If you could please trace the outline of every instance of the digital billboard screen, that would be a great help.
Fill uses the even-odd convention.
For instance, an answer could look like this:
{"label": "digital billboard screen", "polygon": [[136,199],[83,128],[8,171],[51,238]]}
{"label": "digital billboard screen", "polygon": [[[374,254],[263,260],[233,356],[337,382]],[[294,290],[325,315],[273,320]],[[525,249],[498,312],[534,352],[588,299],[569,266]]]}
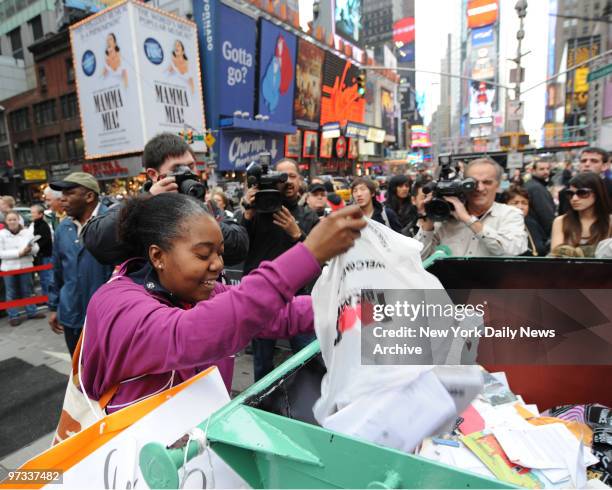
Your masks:
{"label": "digital billboard screen", "polygon": [[361,20],[361,0],[335,0],[335,30],[336,34],[356,43],[360,42]]}

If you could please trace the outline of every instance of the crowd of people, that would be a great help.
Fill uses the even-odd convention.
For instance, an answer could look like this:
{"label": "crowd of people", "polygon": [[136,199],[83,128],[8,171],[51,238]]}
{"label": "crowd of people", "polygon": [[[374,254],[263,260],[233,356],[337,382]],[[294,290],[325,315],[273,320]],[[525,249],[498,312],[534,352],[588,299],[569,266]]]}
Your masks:
{"label": "crowd of people", "polygon": [[[455,256],[503,256],[610,257],[612,231],[611,212],[612,187],[608,153],[600,148],[584,148],[577,167],[565,166],[562,170],[563,191],[554,196],[550,188],[551,163],[541,159],[527,171],[505,176],[503,167],[487,156],[468,162],[458,170],[457,179],[474,179],[473,191],[442,197],[452,208],[448,219],[435,218],[426,211],[434,196],[435,181],[429,174],[391,176],[382,190],[377,181],[361,175],[350,182],[350,202],[342,200],[330,179],[315,177],[306,183],[295,160],[282,159],[274,169],[288,175],[280,189],[282,206],[274,213],[258,212],[255,205],[256,187],[246,187],[238,203],[229,198],[222,187],[210,189],[202,202],[179,193],[172,173],[177,167],[195,165],[194,155],[184,139],[168,133],[156,136],[144,148],[143,163],[149,180],[142,195],[107,208],[100,199],[100,186],[92,175],[76,171],[45,189],[45,208],[37,203],[31,207],[32,224],[26,226],[11,196],[0,197],[4,228],[0,232],[0,255],[2,272],[52,264],[52,269],[39,272],[42,294],[48,296],[49,324],[54,333],[63,334],[71,356],[83,349],[83,392],[93,400],[105,399],[111,412],[188,378],[211,364],[218,365],[229,390],[234,354],[252,343],[255,381],[272,371],[276,338],[287,337],[296,352],[314,339],[310,292],[324,262],[350,248],[369,218],[421,242],[423,259],[443,245]],[[4,276],[7,302],[32,295],[32,273]],[[242,268],[245,277],[236,287],[224,284],[223,269],[227,266]],[[10,325],[21,324],[18,308],[8,309]],[[43,317],[34,304],[24,308],[27,318]],[[87,321],[87,341],[81,334]]]}

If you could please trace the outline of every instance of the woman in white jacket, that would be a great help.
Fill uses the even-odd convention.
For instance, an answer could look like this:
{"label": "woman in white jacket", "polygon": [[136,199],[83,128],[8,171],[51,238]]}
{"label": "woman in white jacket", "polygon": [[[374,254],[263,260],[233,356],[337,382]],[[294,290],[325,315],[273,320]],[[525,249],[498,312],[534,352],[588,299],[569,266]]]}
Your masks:
{"label": "woman in white jacket", "polygon": [[[0,231],[0,247],[1,271],[11,271],[26,268],[33,266],[33,257],[38,252],[39,248],[37,244],[31,242],[33,235],[32,230],[24,228],[20,223],[18,213],[10,210],[5,217],[6,228]],[[6,293],[6,301],[10,301],[23,298],[32,297],[32,273],[4,276],[4,281]],[[19,318],[19,308],[8,308],[9,322],[11,326],[18,326],[21,322]],[[45,318],[44,313],[38,313],[35,304],[25,306],[26,313],[28,318]]]}

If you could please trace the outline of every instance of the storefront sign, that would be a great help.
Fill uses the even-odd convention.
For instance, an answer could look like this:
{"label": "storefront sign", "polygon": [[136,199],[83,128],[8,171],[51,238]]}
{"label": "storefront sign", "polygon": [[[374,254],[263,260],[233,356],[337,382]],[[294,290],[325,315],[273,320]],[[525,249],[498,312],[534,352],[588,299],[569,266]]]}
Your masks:
{"label": "storefront sign", "polygon": [[24,169],[23,174],[25,181],[47,181],[47,174],[46,170],[42,169]]}
{"label": "storefront sign", "polygon": [[385,141],[386,131],[383,129],[371,127],[368,130],[366,139],[369,141],[377,143],[381,143]]}
{"label": "storefront sign", "polygon": [[84,162],[81,166],[80,170],[91,174],[98,180],[108,180],[131,177],[138,175],[142,170],[142,163],[140,157],[131,157],[127,158],[93,162]]}
{"label": "storefront sign", "polygon": [[369,128],[366,125],[348,122],[345,128],[344,134],[348,137],[353,138],[358,138],[363,139],[367,138]]}
{"label": "storefront sign", "polygon": [[266,135],[261,135],[250,133],[244,133],[225,131],[221,133],[219,156],[219,170],[224,171],[231,171],[235,170],[242,171],[263,152],[270,152],[273,164],[284,156],[284,136],[279,136],[275,137]]}
{"label": "storefront sign", "polygon": [[[201,78],[195,24],[179,17],[164,13],[141,2],[126,2],[109,8],[70,27],[72,54],[74,60],[86,158],[97,158],[142,151],[145,143],[156,134],[165,131],[178,133],[186,124],[203,132],[205,128]],[[206,151],[203,141],[194,141],[194,151]]]}
{"label": "storefront sign", "polygon": [[295,69],[297,45],[297,39],[294,35],[262,18],[260,26],[260,43],[259,96],[258,114],[269,116],[271,122],[286,124],[293,124],[293,112],[295,81]]}
{"label": "storefront sign", "polygon": [[53,180],[58,180],[68,175],[73,171],[71,165],[67,163],[60,164],[54,164],[50,166],[51,174]]}

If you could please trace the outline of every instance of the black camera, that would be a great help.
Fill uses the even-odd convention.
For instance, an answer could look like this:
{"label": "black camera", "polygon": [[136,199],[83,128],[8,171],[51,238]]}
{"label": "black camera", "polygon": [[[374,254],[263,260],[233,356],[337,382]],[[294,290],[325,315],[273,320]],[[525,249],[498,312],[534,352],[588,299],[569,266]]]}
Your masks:
{"label": "black camera", "polygon": [[425,210],[427,217],[433,221],[445,221],[449,219],[454,208],[452,204],[444,199],[445,196],[456,196],[464,202],[466,194],[476,189],[476,181],[472,178],[467,178],[463,179],[459,177],[457,170],[452,164],[449,154],[444,154],[439,156],[440,173],[438,181],[434,181],[424,186],[423,191],[426,194],[433,193],[433,198],[425,204]]}
{"label": "black camera", "polygon": [[205,196],[206,188],[197,175],[193,173],[189,167],[185,165],[178,166],[174,172],[167,175],[170,177],[174,177],[180,193],[202,200]]}
{"label": "black camera", "polygon": [[253,207],[256,212],[265,213],[273,213],[279,211],[282,206],[282,194],[278,188],[278,184],[284,184],[288,178],[288,174],[269,170],[271,159],[270,153],[264,152],[259,155],[258,162],[253,162],[246,168],[248,187],[257,186]]}

